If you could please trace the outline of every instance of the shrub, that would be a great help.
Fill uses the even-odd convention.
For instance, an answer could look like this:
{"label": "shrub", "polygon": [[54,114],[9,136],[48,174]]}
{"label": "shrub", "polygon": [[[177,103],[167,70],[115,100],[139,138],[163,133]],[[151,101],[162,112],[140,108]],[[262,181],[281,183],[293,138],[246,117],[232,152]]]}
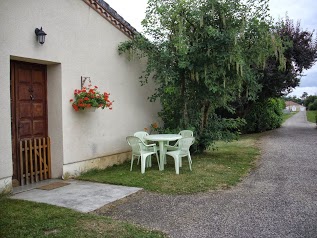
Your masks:
{"label": "shrub", "polygon": [[244,131],[248,133],[257,132],[261,132],[277,128],[281,126],[283,119],[282,114],[283,116],[283,108],[284,110],[283,104],[284,106],[282,99],[271,98],[270,99],[266,99],[265,101],[255,103],[252,107],[250,111],[245,118],[246,122],[246,126],[244,127]]}
{"label": "shrub", "polygon": [[309,109],[309,105],[313,103],[317,100],[317,96],[315,96],[311,95],[307,97],[304,101],[304,106],[308,109]]}
{"label": "shrub", "polygon": [[309,103],[308,108],[308,110],[312,111],[317,110],[317,97],[313,102]]}

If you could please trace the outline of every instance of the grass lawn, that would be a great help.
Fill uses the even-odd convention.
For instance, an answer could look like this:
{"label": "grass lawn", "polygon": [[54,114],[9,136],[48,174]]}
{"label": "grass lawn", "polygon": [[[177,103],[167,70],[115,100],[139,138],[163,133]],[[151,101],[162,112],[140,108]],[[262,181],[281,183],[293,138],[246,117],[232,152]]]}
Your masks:
{"label": "grass lawn", "polygon": [[[165,171],[160,172],[154,158],[152,168],[147,168],[145,174],[140,174],[140,165],[134,164],[133,171],[129,172],[130,166],[129,162],[102,170],[94,170],[81,175],[79,179],[106,183],[140,187],[144,188],[145,190],[169,194],[187,194],[207,191],[213,189],[221,189],[236,185],[254,167],[256,158],[259,154],[259,150],[256,145],[258,135],[243,136],[239,141],[227,143],[222,142],[216,143],[217,149],[208,151],[203,154],[192,156],[193,164],[193,172],[189,171],[188,162],[183,158],[183,166],[180,170],[180,175],[175,174],[173,159],[168,156],[168,163],[165,167]],[[13,238],[35,237],[39,238],[44,237],[58,237],[62,238],[73,237],[85,238],[94,237],[131,237],[145,238],[167,237],[159,231],[150,231],[128,223],[116,221],[109,218],[92,214],[86,214],[74,211],[70,209],[45,204],[6,198],[0,195],[0,237]]]}
{"label": "grass lawn", "polygon": [[291,112],[289,113],[284,113],[283,116],[283,123],[288,119],[297,113],[298,112]]}
{"label": "grass lawn", "polygon": [[317,117],[317,111],[307,111],[306,114],[307,115],[307,119],[309,122],[316,123]]}
{"label": "grass lawn", "polygon": [[70,209],[64,208],[38,203],[11,199],[0,197],[0,237],[7,238],[34,238],[49,237],[72,238],[88,238],[111,237],[115,238],[120,237],[137,237],[152,238],[165,237],[163,233],[156,231],[149,231],[127,223],[115,221],[109,218],[90,214],[86,214],[74,211]]}
{"label": "grass lawn", "polygon": [[175,175],[174,161],[172,157],[167,157],[167,164],[162,172],[158,170],[155,155],[152,159],[152,168],[146,168],[145,174],[141,174],[139,165],[134,162],[133,171],[130,173],[130,161],[123,163],[125,164],[118,165],[102,170],[92,170],[81,175],[78,179],[120,185],[140,187],[146,190],[160,193],[171,194],[188,194],[230,187],[236,185],[250,170],[254,166],[254,162],[260,150],[256,146],[256,140],[258,135],[246,136],[242,136],[240,140],[228,143],[222,142],[216,143],[217,150],[211,150],[199,155],[192,155],[192,171],[189,170],[188,162],[187,158],[183,158],[183,166],[180,170],[180,175]]}

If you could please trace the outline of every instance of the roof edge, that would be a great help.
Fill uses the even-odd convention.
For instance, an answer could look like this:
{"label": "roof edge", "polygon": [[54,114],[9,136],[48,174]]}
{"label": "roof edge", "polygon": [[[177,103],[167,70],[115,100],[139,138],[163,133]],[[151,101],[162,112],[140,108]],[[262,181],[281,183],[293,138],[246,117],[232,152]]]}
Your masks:
{"label": "roof edge", "polygon": [[130,38],[133,38],[137,30],[133,27],[118,14],[113,8],[111,8],[109,4],[102,0],[82,0],[97,12],[109,22],[119,30],[124,33],[124,34]]}

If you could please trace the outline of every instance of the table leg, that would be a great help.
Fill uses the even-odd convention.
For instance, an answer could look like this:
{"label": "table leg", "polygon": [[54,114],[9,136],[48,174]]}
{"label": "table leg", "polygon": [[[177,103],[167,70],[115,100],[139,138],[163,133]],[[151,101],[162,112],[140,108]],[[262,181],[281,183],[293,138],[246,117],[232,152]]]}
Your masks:
{"label": "table leg", "polygon": [[159,141],[160,158],[160,170],[163,171],[164,169],[164,160],[165,156],[164,145],[164,141]]}

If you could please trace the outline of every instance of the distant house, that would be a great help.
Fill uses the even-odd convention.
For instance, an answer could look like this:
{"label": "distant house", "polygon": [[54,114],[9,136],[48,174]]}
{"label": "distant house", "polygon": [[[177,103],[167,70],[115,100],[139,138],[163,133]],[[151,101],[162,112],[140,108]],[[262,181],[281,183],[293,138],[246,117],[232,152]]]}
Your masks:
{"label": "distant house", "polygon": [[286,106],[286,110],[290,111],[291,112],[300,111],[304,111],[305,109],[305,107],[299,104],[292,101],[287,101],[285,102]]}
{"label": "distant house", "polygon": [[[147,98],[153,94],[153,85],[140,86],[139,77],[145,68],[145,64],[136,59],[128,61],[126,57],[118,55],[117,47],[120,43],[133,37],[135,30],[103,0],[30,0],[26,1],[16,0],[1,0],[0,5],[0,81],[2,86],[0,112],[1,116],[0,133],[0,192],[25,183],[33,183],[43,179],[76,175],[88,169],[96,167],[102,168],[125,161],[130,156],[130,149],[125,140],[126,136],[131,135],[136,131],[141,130],[157,120],[157,116],[160,106],[149,102]],[[74,96],[74,90],[81,88],[82,82],[88,76],[92,84],[98,86],[101,91],[108,91],[113,102],[113,111],[97,109],[94,113],[76,112],[69,101]],[[35,28],[42,29],[47,34],[44,44],[40,44],[35,33]],[[41,142],[33,139],[44,138]]]}

